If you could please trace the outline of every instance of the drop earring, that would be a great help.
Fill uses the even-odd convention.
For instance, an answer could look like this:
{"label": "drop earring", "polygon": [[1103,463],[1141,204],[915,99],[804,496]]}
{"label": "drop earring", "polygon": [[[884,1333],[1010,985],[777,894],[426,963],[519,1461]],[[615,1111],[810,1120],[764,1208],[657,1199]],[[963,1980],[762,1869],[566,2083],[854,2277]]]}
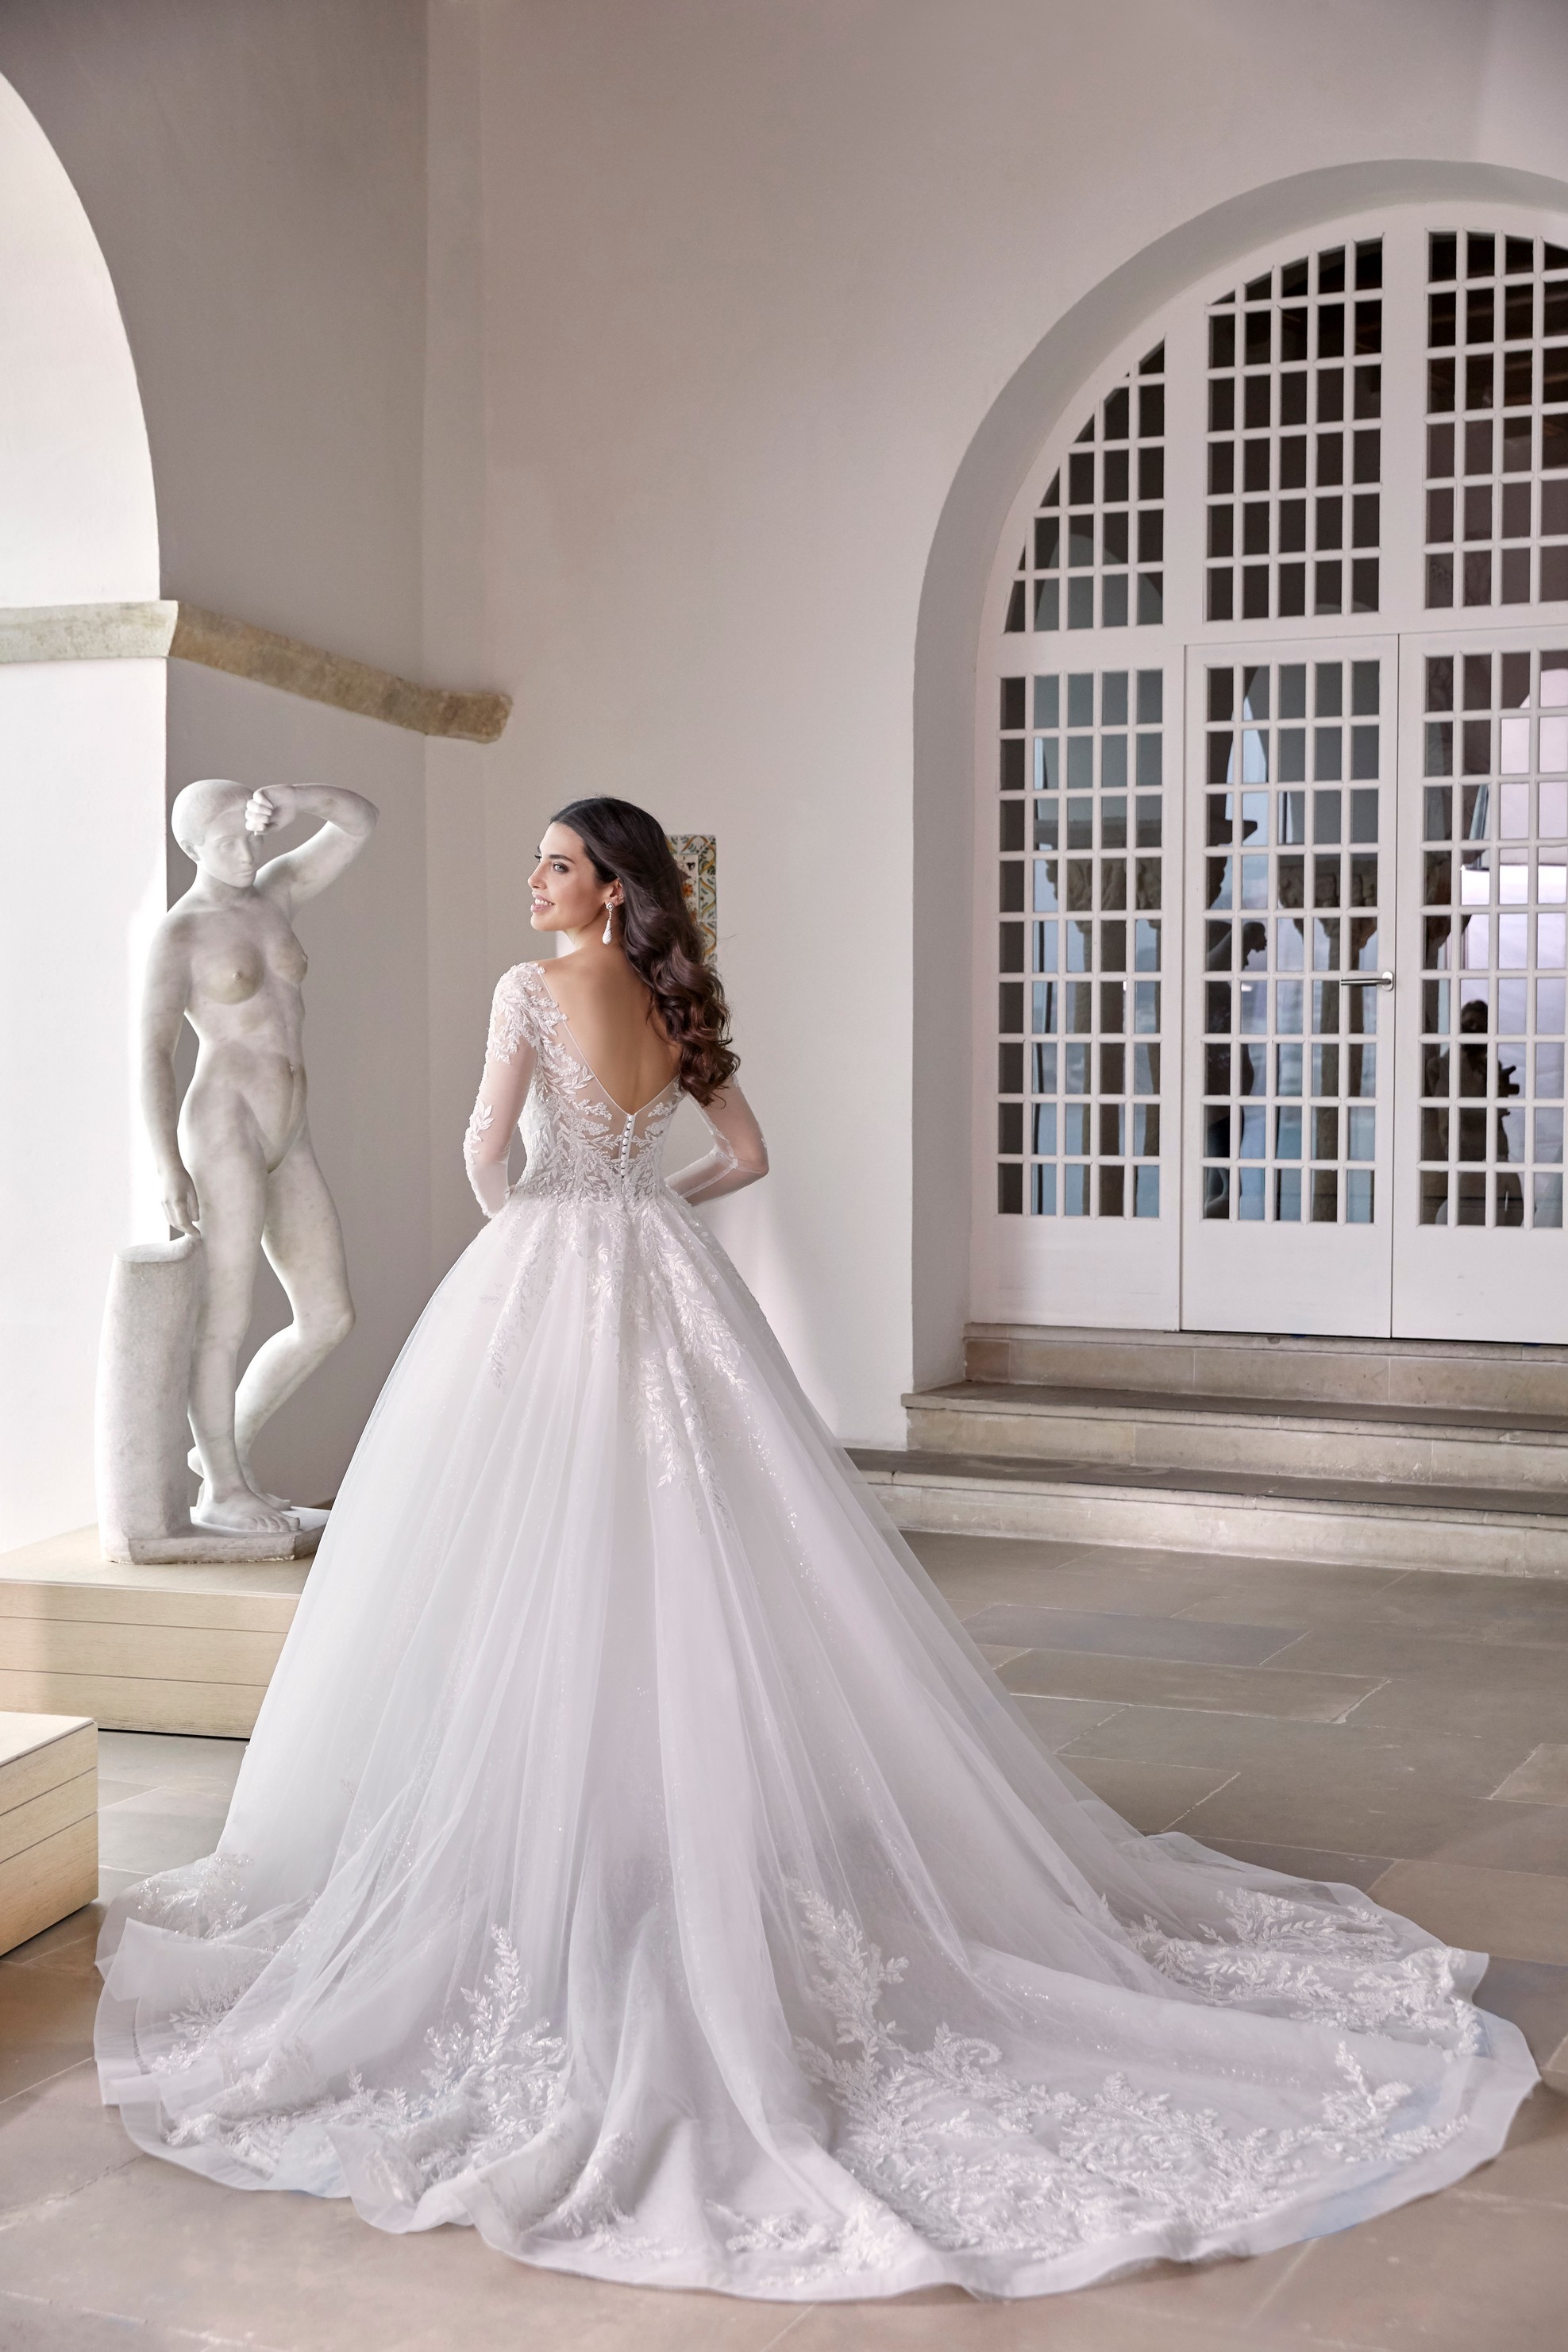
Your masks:
{"label": "drop earring", "polygon": [[606,920],[601,938],[601,943],[608,946],[613,942],[613,900],[606,901]]}

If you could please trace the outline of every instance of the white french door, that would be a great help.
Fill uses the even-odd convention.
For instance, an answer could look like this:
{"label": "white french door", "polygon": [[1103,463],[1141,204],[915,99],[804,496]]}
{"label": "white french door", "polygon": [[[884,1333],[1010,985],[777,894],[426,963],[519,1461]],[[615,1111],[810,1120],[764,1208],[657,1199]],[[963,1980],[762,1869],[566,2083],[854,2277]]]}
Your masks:
{"label": "white french door", "polygon": [[1192,649],[1187,671],[1182,1321],[1184,1328],[1385,1335],[1391,1330],[1395,1194],[1391,1003],[1399,969],[1391,937],[1399,813],[1393,772],[1398,650],[1395,639],[1361,636]]}
{"label": "white french door", "polygon": [[1397,1002],[1393,1102],[1396,1160],[1393,1328],[1399,1336],[1561,1341],[1565,1314],[1563,1211],[1565,933],[1568,929],[1568,630],[1535,625],[1405,639],[1400,735],[1403,850],[1396,906],[1403,976]]}
{"label": "white french door", "polygon": [[977,711],[976,1039],[971,1300],[977,1320],[1559,1342],[1568,1336],[1568,1241],[1563,1220],[1568,970],[1568,222],[1513,206],[1466,206],[1465,217],[1396,207],[1276,243],[1166,306],[1101,367],[1058,421],[1008,516],[988,592]]}

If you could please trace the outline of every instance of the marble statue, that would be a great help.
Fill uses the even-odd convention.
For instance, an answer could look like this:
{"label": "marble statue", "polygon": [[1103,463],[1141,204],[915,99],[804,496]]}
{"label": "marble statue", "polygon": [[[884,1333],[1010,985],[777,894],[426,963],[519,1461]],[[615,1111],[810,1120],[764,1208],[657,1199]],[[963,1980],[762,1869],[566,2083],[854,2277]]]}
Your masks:
{"label": "marble statue", "polygon": [[[295,908],[329,886],[362,849],[376,823],[376,807],[354,792],[311,783],[251,792],[232,781],[192,782],[176,797],[170,822],[175,840],[198,868],[193,885],[161,920],[149,959],[142,1012],[142,1100],[168,1222],[180,1236],[200,1235],[202,1269],[190,1345],[189,1417],[201,1486],[191,1521],[222,1537],[259,1538],[269,1550],[298,1534],[299,1512],[260,1485],[251,1464],[257,1432],[351,1329],[353,1314],[339,1220],[310,1143],[302,1045],[304,952],[291,925]],[[236,1388],[237,1358],[250,1320],[258,1252],[265,1250],[292,1308],[290,1323],[261,1346]],[[323,822],[298,847],[261,863],[264,836],[309,816]],[[178,1106],[173,1052],[186,1019],[199,1039],[196,1065],[183,1104]]]}

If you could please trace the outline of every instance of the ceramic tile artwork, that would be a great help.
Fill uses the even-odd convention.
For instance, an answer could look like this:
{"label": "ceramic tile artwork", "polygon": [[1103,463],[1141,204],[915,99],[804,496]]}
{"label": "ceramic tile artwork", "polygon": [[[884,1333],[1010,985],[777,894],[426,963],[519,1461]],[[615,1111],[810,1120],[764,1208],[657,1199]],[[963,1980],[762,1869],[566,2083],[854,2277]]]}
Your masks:
{"label": "ceramic tile artwork", "polygon": [[[444,2352],[459,2305],[465,2352],[528,2344],[539,2352],[1272,2352],[1349,2344],[1365,2352],[1517,2352],[1562,2341],[1561,2227],[1568,2180],[1568,1747],[1558,1723],[1555,1587],[1503,1578],[1471,1578],[946,1534],[915,1537],[923,1564],[1067,1770],[1144,1832],[1191,1834],[1254,1865],[1363,1887],[1452,1940],[1495,1953],[1479,1999],[1521,2025],[1551,2084],[1525,2104],[1503,2156],[1455,2187],[1367,2225],[1250,2261],[1189,2272],[1172,2264],[1044,2304],[982,2305],[944,2289],[883,2305],[792,2306],[603,2284],[510,2264],[459,2229],[396,2239],[371,2230],[340,2203],[234,2194],[137,2154],[97,2099],[90,2054],[98,1907],[89,1906],[0,1961],[0,2347],[93,2352],[129,2336],[160,2346],[240,2339],[275,2352]],[[244,1746],[238,1739],[100,1734],[101,1895],[216,1842]]]}
{"label": "ceramic tile artwork", "polygon": [[703,940],[705,955],[711,960],[716,953],[716,843],[715,835],[701,834],[669,835],[670,845],[682,875],[684,888]]}

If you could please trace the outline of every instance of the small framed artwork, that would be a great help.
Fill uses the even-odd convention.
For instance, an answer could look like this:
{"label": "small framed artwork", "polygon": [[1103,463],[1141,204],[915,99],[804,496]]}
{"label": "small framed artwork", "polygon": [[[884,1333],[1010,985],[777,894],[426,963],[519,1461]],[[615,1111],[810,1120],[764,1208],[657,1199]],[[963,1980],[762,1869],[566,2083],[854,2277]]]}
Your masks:
{"label": "small framed artwork", "polygon": [[716,951],[716,836],[699,834],[669,836],[670,845],[682,876],[685,897],[695,919],[706,958],[711,960]]}

